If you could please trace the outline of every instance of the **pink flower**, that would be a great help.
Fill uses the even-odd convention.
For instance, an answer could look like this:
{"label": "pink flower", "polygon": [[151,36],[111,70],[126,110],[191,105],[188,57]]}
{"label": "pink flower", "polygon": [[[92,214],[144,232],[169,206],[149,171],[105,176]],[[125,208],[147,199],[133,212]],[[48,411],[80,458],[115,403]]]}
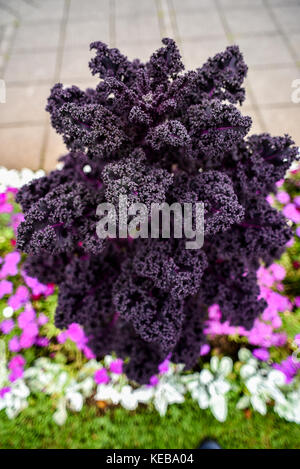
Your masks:
{"label": "pink flower", "polygon": [[289,356],[288,358],[284,360],[279,364],[275,363],[272,367],[280,371],[285,374],[287,384],[291,382],[297,373],[300,368],[300,362],[296,362],[294,361],[292,356]]}
{"label": "pink flower", "polygon": [[295,297],[294,302],[296,306],[296,307],[300,307],[300,296],[296,296],[298,297]]}
{"label": "pink flower", "polygon": [[42,326],[46,324],[47,322],[48,324],[49,319],[45,314],[41,313],[38,317],[38,318],[37,322],[39,326]]}
{"label": "pink flower", "polygon": [[6,319],[8,320],[3,320],[0,324],[0,330],[1,330],[3,334],[8,334],[14,329],[15,325],[14,321],[11,319]]}
{"label": "pink flower", "polygon": [[85,336],[84,332],[82,328],[79,324],[75,323],[71,323],[73,324],[70,324],[66,332],[69,339],[76,343],[78,348],[81,349],[85,346],[88,340]]}
{"label": "pink flower", "polygon": [[299,238],[300,237],[300,226],[296,228],[296,234]]}
{"label": "pink flower", "polygon": [[2,398],[6,395],[5,394],[11,391],[11,388],[9,387],[4,387],[0,389],[0,398]]}
{"label": "pink flower", "polygon": [[300,346],[300,334],[298,334],[294,337],[294,341],[299,348]]}
{"label": "pink flower", "polygon": [[18,324],[21,329],[25,329],[29,323],[32,323],[35,319],[35,312],[33,308],[29,307],[27,307],[24,312],[21,313],[18,317]]}
{"label": "pink flower", "polygon": [[156,375],[152,375],[154,376],[151,376],[149,383],[149,386],[154,387],[159,383],[159,380],[157,376]]}
{"label": "pink flower", "polygon": [[272,337],[272,345],[277,347],[281,347],[285,345],[287,341],[287,335],[284,333],[274,333]]}
{"label": "pink flower", "polygon": [[270,357],[270,354],[268,350],[264,348],[257,348],[252,351],[253,355],[258,359],[262,361],[268,361]]}
{"label": "pink flower", "polygon": [[55,285],[53,284],[47,284],[46,288],[47,286],[45,293],[44,291],[44,296],[46,296],[46,297],[51,295],[53,294],[55,289]]}
{"label": "pink flower", "polygon": [[293,200],[294,204],[298,207],[300,208],[300,196],[296,196]]}
{"label": "pink flower", "polygon": [[101,369],[96,371],[94,377],[96,383],[99,384],[105,384],[109,382],[109,377],[106,369],[104,368]]}
{"label": "pink flower", "polygon": [[38,296],[47,292],[48,288],[48,286],[41,283],[35,278],[31,277],[26,274],[26,272],[22,271],[22,275],[28,287],[32,290],[32,294],[35,296]]}
{"label": "pink flower", "polygon": [[10,375],[9,376],[9,380],[12,382],[16,381],[18,379],[23,377],[24,371],[22,367],[15,367],[12,371]]}
{"label": "pink flower", "polygon": [[12,307],[14,311],[15,311],[22,307],[29,299],[29,292],[27,288],[22,285],[17,288],[17,289],[15,294],[10,297],[8,301],[8,305]]}
{"label": "pink flower", "polygon": [[286,275],[286,271],[284,267],[278,264],[274,263],[269,267],[269,268],[273,275],[276,281],[281,281],[284,279]]}
{"label": "pink flower", "polygon": [[44,337],[37,337],[35,341],[35,343],[36,345],[41,347],[45,347],[49,346],[49,342],[50,343],[48,338]]}
{"label": "pink flower", "polygon": [[284,245],[288,248],[292,246],[293,246],[294,242],[295,242],[294,238],[292,238]]}
{"label": "pink flower", "polygon": [[15,368],[21,367],[25,367],[24,366],[26,362],[25,358],[21,355],[16,355],[9,361],[8,366],[9,369],[12,370]]}
{"label": "pink flower", "polygon": [[19,341],[21,350],[22,349],[26,349],[32,347],[35,342],[35,336],[30,334],[26,334],[24,331],[21,335]]}
{"label": "pink flower", "polygon": [[290,197],[288,193],[284,191],[281,191],[280,193],[279,191],[276,197],[279,202],[283,204],[287,204],[290,200]]}
{"label": "pink flower", "polygon": [[259,281],[259,283],[265,286],[271,287],[273,285],[274,281],[274,277],[269,270],[261,266],[257,271],[257,277]]}
{"label": "pink flower", "polygon": [[13,205],[7,202],[7,197],[6,193],[0,193],[0,213],[11,213],[13,210]]}
{"label": "pink flower", "polygon": [[17,229],[19,225],[23,220],[24,222],[24,215],[21,213],[15,213],[17,214],[13,214],[11,218],[11,225],[13,229],[15,234],[17,233]]}
{"label": "pink flower", "polygon": [[85,356],[88,360],[94,359],[96,358],[95,355],[89,347],[85,346],[84,346],[82,350]]}
{"label": "pink flower", "polygon": [[212,304],[208,309],[209,318],[212,319],[219,320],[221,317],[221,312],[218,304]]}
{"label": "pink flower", "polygon": [[64,332],[60,332],[62,333],[58,334],[57,339],[58,343],[62,344],[66,342],[64,341],[66,341],[68,337],[67,338],[67,334],[64,330]]}
{"label": "pink flower", "polygon": [[4,263],[0,271],[0,278],[4,278],[8,276],[15,276],[18,272],[18,266],[17,266],[21,258],[20,253],[16,251],[9,253],[5,256]]}
{"label": "pink flower", "polygon": [[275,183],[276,187],[281,187],[284,183],[284,179],[281,179]]}
{"label": "pink flower", "polygon": [[34,322],[28,322],[23,330],[24,332],[22,333],[30,337],[35,337],[38,335],[39,331],[37,324]]}
{"label": "pink flower", "polygon": [[282,325],[282,318],[281,320],[280,316],[276,315],[277,316],[273,317],[271,321],[272,325],[273,328],[276,329],[280,328]]}
{"label": "pink flower", "polygon": [[110,367],[110,371],[117,374],[122,374],[123,360],[121,359],[117,359],[112,362],[111,361]]}
{"label": "pink flower", "polygon": [[208,354],[210,350],[210,346],[207,344],[203,344],[200,349],[200,356],[206,355]]}
{"label": "pink flower", "polygon": [[266,198],[267,201],[271,206],[274,202],[274,197],[272,195],[268,195]]}
{"label": "pink flower", "polygon": [[9,343],[8,347],[11,352],[18,352],[20,349],[19,338],[16,336],[14,336],[9,342]]}
{"label": "pink flower", "polygon": [[162,374],[166,373],[169,369],[170,362],[168,358],[166,358],[160,365],[159,363],[158,369],[160,374]]}
{"label": "pink flower", "polygon": [[291,220],[295,223],[299,223],[300,221],[300,212],[293,203],[289,203],[284,207],[282,211],[285,217]]}
{"label": "pink flower", "polygon": [[260,345],[264,347],[270,347],[272,344],[272,336],[273,330],[271,325],[266,324],[258,319],[256,319],[254,323],[254,327],[249,331],[248,339],[250,344],[256,345]]}
{"label": "pink flower", "polygon": [[4,296],[8,294],[11,294],[13,290],[13,286],[12,282],[5,280],[1,280],[0,283],[0,300]]}

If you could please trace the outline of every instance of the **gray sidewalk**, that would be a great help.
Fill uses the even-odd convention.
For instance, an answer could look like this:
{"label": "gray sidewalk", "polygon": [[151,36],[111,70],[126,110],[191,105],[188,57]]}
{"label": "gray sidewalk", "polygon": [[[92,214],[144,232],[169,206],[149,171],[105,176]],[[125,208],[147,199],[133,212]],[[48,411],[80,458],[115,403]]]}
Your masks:
{"label": "gray sidewalk", "polygon": [[51,169],[55,167],[57,157],[67,152],[61,140],[51,128],[48,116],[44,109],[50,88],[55,82],[60,81],[67,85],[74,84],[84,87],[97,84],[97,79],[89,74],[88,63],[90,57],[89,42],[96,40],[102,40],[111,46],[118,47],[130,58],[138,57],[146,60],[154,50],[160,46],[160,39],[165,36],[173,37],[179,43],[185,65],[189,69],[199,66],[208,58],[233,43],[239,44],[249,68],[247,83],[247,99],[243,107],[243,113],[251,116],[254,122],[252,132],[268,131],[274,134],[281,135],[288,132],[300,146],[300,104],[292,101],[293,81],[300,78],[300,0],[0,0],[0,78],[6,80],[6,104],[0,104],[0,164],[12,168],[25,167]]}

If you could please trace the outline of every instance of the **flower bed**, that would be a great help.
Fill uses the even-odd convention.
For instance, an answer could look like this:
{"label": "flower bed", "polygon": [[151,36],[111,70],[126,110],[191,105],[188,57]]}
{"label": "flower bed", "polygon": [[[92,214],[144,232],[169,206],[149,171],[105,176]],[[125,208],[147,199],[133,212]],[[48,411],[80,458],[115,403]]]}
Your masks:
{"label": "flower bed", "polygon": [[253,409],[264,416],[270,407],[281,417],[292,422],[300,423],[300,377],[298,372],[300,365],[298,352],[300,347],[300,242],[299,238],[300,212],[299,188],[300,182],[300,171],[295,169],[289,173],[285,182],[279,180],[277,196],[269,196],[269,202],[281,209],[294,227],[295,238],[289,242],[281,261],[266,268],[262,265],[258,272],[261,297],[265,299],[268,306],[249,332],[241,327],[233,327],[226,321],[222,323],[222,313],[218,305],[210,306],[206,326],[207,342],[199,351],[199,364],[201,368],[188,373],[184,371],[184,365],[173,365],[168,358],[160,366],[147,385],[140,386],[128,380],[123,371],[123,361],[108,354],[101,363],[96,361],[88,345],[88,338],[79,324],[73,323],[64,332],[56,329],[53,322],[53,314],[56,303],[55,285],[44,285],[28,275],[23,266],[25,258],[15,251],[15,234],[22,217],[14,198],[18,188],[33,177],[39,177],[41,172],[34,174],[27,169],[20,173],[0,168],[1,199],[0,203],[0,327],[2,334],[0,342],[0,408],[10,418],[16,417],[28,404],[31,394],[43,393],[51,397],[56,408],[53,413],[53,420],[61,426],[67,419],[67,410],[79,412],[85,403],[105,409],[112,406],[122,406],[130,412],[142,404],[155,408],[161,416],[165,415],[170,404],[183,403],[188,393],[201,409],[208,409],[221,422],[226,420],[228,403],[233,403],[237,410]]}

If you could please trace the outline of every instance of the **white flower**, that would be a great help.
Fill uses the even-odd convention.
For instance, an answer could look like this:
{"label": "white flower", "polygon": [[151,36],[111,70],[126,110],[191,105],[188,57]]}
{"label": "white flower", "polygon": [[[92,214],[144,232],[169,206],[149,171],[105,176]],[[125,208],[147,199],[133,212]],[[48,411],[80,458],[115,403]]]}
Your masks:
{"label": "white flower", "polygon": [[115,390],[111,384],[101,384],[99,385],[98,385],[96,394],[94,398],[97,401],[110,401],[114,404],[118,404],[120,400],[120,393],[116,390]]}
{"label": "white flower", "polygon": [[200,373],[199,379],[201,383],[202,384],[206,385],[212,382],[214,377],[213,378],[213,374],[208,370],[206,369],[202,369]]}
{"label": "white flower", "polygon": [[66,399],[69,406],[72,411],[78,412],[82,409],[84,401],[83,396],[77,391],[73,391],[71,390],[66,393]]}
{"label": "white flower", "polygon": [[142,403],[146,403],[150,401],[152,398],[154,394],[154,389],[151,387],[146,387],[142,386],[144,387],[139,388],[134,391],[136,399],[140,402]]}
{"label": "white flower", "polygon": [[88,377],[80,383],[80,389],[81,389],[83,394],[85,397],[89,397],[92,393],[95,385],[95,383],[92,377]]}
{"label": "white flower", "polygon": [[256,367],[255,367],[252,365],[246,364],[242,366],[240,370],[240,375],[242,379],[246,379],[255,374],[256,372]]}
{"label": "white flower", "polygon": [[67,418],[66,403],[66,402],[65,398],[61,398],[58,403],[57,409],[55,413],[53,415],[53,420],[60,426],[64,424]]}
{"label": "white flower", "polygon": [[215,395],[216,394],[221,395],[219,394],[223,395],[227,394],[231,387],[229,383],[229,382],[224,379],[218,378],[218,379],[214,381],[215,382],[209,384],[209,390],[211,395]]}
{"label": "white flower", "polygon": [[245,362],[247,362],[252,356],[251,351],[245,348],[241,348],[238,353],[238,357],[240,361]]}
{"label": "white flower", "polygon": [[219,363],[219,358],[217,356],[213,356],[210,361],[210,367],[212,372],[215,373],[218,371]]}
{"label": "white flower", "polygon": [[285,382],[285,375],[279,370],[272,369],[268,375],[268,381],[277,386],[284,386]]}
{"label": "white flower", "polygon": [[167,375],[164,380],[163,377],[155,389],[154,401],[154,405],[156,409],[157,409],[161,416],[164,416],[167,410],[168,405],[175,403],[180,403],[184,402],[184,397],[182,394],[183,388],[180,386],[176,386],[176,387],[167,381]]}
{"label": "white flower", "polygon": [[233,366],[233,362],[231,358],[229,357],[223,357],[220,362],[218,370],[218,373],[226,377],[227,376],[231,373]]}
{"label": "white flower", "polygon": [[138,400],[131,386],[127,385],[124,385],[120,393],[120,404],[125,408],[129,410],[133,410],[137,408],[138,404]]}
{"label": "white flower", "polygon": [[23,410],[28,406],[27,398],[30,393],[30,391],[22,379],[19,379],[10,385],[11,390],[4,395],[0,400],[0,410],[5,409],[7,415],[10,419],[14,418]]}
{"label": "white flower", "polygon": [[247,379],[245,383],[247,387],[251,394],[255,394],[259,392],[263,384],[263,382],[260,376],[252,376],[248,379]]}

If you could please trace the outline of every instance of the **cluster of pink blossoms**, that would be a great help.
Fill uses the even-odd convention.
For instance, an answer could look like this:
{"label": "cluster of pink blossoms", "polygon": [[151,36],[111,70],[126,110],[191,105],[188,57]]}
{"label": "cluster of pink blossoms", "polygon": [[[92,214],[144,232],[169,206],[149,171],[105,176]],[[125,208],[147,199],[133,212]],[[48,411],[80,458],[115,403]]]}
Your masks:
{"label": "cluster of pink blossoms", "polygon": [[250,344],[266,348],[273,346],[282,346],[286,343],[287,337],[285,333],[276,331],[282,326],[282,320],[278,312],[291,311],[293,307],[291,301],[280,293],[283,289],[282,281],[286,274],[284,267],[274,263],[268,268],[260,267],[257,273],[260,286],[260,298],[264,298],[268,304],[261,317],[255,320],[254,325],[251,330],[247,331],[243,327],[237,326],[231,326],[228,321],[222,322],[222,312],[217,304],[211,306],[208,311],[209,317],[206,326],[205,333],[212,336],[219,335],[238,335],[246,337]]}
{"label": "cluster of pink blossoms", "polygon": [[[275,202],[279,202],[282,206],[282,212],[286,218],[290,220],[297,225],[295,231],[296,235],[300,238],[300,196],[296,196],[292,199],[288,192],[284,190],[279,190],[278,191],[275,197],[272,195],[268,195],[267,199],[271,205]],[[276,183],[277,188],[281,189],[284,183],[283,179]],[[291,171],[295,174],[299,173],[300,169],[296,169],[298,170]],[[291,240],[289,245],[292,245],[293,241]]]}
{"label": "cluster of pink blossoms", "polygon": [[102,368],[96,371],[94,377],[96,383],[99,384],[106,384],[110,381],[110,377],[109,372],[119,375],[123,373],[123,360],[118,358],[111,362],[109,366],[109,370],[105,369],[107,368]]}
{"label": "cluster of pink blossoms", "polygon": [[[3,315],[7,318],[0,322],[0,329],[3,334],[9,334],[13,331],[17,333],[9,340],[8,346],[10,351],[14,353],[20,352],[23,349],[27,349],[34,345],[41,346],[48,346],[48,339],[40,335],[40,328],[48,322],[48,317],[42,313],[38,315],[32,305],[31,301],[38,298],[42,295],[47,296],[52,294],[54,290],[54,285],[43,285],[33,278],[28,276],[21,270],[20,265],[21,257],[18,252],[10,252],[0,262],[0,299],[9,294],[7,305],[3,311]],[[20,285],[14,290],[13,282],[9,279],[19,274],[23,277],[25,285]],[[22,311],[13,318],[14,313],[20,310]]]}
{"label": "cluster of pink blossoms", "polygon": [[92,359],[96,357],[88,346],[87,346],[89,339],[85,334],[83,328],[79,324],[75,323],[71,323],[66,330],[62,332],[57,336],[57,340],[60,344],[64,343],[68,339],[75,343],[78,349],[81,350],[87,359]]}

